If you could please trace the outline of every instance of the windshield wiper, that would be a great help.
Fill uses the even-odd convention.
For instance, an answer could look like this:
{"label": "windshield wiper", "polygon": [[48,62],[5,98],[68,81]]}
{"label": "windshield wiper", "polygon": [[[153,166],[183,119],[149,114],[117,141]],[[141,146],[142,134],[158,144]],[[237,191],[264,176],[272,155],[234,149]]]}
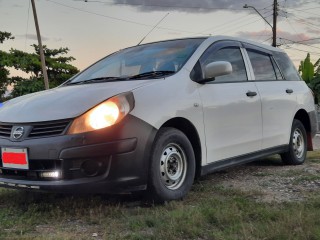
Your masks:
{"label": "windshield wiper", "polygon": [[86,80],[84,80],[76,82],[72,82],[65,84],[68,85],[72,85],[83,84],[87,84],[100,82],[104,82],[121,81],[126,80],[129,78],[117,77],[97,77],[99,78],[94,78]]}
{"label": "windshield wiper", "polygon": [[123,81],[128,80],[141,79],[154,78],[161,77],[175,73],[175,71],[149,71],[151,72],[147,72],[131,76],[121,77],[101,77],[84,80],[75,82],[70,82],[65,85],[69,85],[88,84],[94,83],[101,82],[106,82]]}
{"label": "windshield wiper", "polygon": [[134,75],[128,78],[129,79],[141,79],[153,77],[154,78],[160,77],[168,75],[175,73],[175,71],[151,71],[149,72],[142,73],[140,74]]}

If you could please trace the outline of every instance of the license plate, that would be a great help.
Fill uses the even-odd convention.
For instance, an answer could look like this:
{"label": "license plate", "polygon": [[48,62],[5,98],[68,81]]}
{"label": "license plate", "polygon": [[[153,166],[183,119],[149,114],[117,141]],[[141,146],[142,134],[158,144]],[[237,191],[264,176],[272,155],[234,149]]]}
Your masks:
{"label": "license plate", "polygon": [[22,148],[18,149],[14,148],[1,148],[2,156],[1,155],[2,163],[4,168],[24,169],[29,169],[28,157],[27,150],[26,148]]}

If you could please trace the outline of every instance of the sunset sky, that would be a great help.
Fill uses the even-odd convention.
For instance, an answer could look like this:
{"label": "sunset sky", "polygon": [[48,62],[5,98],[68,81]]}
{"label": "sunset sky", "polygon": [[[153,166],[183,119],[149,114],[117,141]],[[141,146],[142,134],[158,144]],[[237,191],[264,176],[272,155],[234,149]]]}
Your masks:
{"label": "sunset sky", "polygon": [[[68,47],[71,55],[77,59],[72,63],[81,70],[90,64],[110,53],[126,47],[138,44],[143,37],[162,19],[164,20],[145,38],[144,42],[148,42],[176,38],[212,35],[227,35],[247,38],[270,45],[272,35],[270,26],[252,9],[244,9],[242,5],[247,4],[255,7],[272,24],[272,12],[273,0],[169,0],[102,0],[98,1],[90,0],[86,2],[82,0],[36,0],[36,4],[43,43],[50,48]],[[279,0],[278,33],[278,42],[289,55],[296,65],[310,52],[313,60],[320,59],[320,0]],[[2,50],[8,50],[14,48],[28,52],[32,51],[31,44],[37,43],[32,10],[29,0],[0,0],[0,31],[9,31],[15,36],[15,40],[6,42],[0,46]]]}

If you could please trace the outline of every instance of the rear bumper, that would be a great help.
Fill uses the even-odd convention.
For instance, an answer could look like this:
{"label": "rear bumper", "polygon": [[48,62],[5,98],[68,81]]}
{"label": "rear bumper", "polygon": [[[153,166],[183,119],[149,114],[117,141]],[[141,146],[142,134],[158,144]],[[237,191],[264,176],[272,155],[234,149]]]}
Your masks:
{"label": "rear bumper", "polygon": [[[66,135],[53,137],[34,139],[30,139],[19,142],[12,142],[7,139],[0,139],[0,146],[14,148],[28,148],[29,170],[4,169],[0,163],[1,172],[0,177],[0,186],[12,188],[18,188],[48,191],[78,193],[104,193],[127,192],[146,189],[148,176],[149,158],[150,151],[156,131],[152,126],[133,116],[129,115],[120,123],[112,127],[105,129],[87,133],[74,135]],[[56,171],[61,173],[59,178],[55,179],[50,179],[41,177],[43,172],[49,172]]]}

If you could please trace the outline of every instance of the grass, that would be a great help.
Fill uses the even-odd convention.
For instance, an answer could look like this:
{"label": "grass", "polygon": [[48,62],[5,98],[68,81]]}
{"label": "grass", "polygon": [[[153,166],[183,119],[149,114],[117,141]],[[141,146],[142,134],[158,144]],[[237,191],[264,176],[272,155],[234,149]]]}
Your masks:
{"label": "grass", "polygon": [[[150,205],[142,201],[136,196],[69,196],[41,193],[32,193],[14,190],[0,189],[0,239],[109,239],[219,239],[223,240],[234,239],[320,239],[320,193],[315,191],[312,197],[303,202],[277,203],[265,203],[257,202],[254,198],[256,192],[244,192],[236,189],[224,188],[207,177],[194,185],[189,195],[182,201],[177,201],[162,205]],[[320,163],[320,151],[309,156],[313,164]]]}

